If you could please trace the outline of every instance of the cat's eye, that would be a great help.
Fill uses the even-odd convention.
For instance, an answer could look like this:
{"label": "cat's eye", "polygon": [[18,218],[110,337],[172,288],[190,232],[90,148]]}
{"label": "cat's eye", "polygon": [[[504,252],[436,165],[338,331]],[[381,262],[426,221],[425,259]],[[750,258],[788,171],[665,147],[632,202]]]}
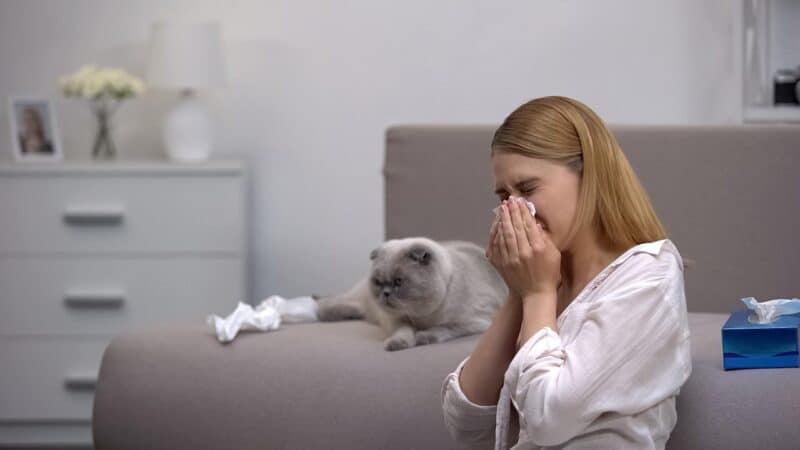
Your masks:
{"label": "cat's eye", "polygon": [[378,285],[382,284],[380,282],[377,278],[372,278],[371,280],[373,284]]}
{"label": "cat's eye", "polygon": [[395,286],[399,286],[401,284],[402,280],[401,278],[395,278],[393,281]]}

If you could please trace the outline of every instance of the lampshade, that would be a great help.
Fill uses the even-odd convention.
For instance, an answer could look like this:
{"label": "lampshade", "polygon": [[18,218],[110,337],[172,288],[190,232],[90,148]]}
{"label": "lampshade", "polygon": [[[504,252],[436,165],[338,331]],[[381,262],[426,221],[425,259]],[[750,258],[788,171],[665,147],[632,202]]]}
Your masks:
{"label": "lampshade", "polygon": [[217,22],[191,23],[179,23],[157,22],[151,26],[151,35],[147,77],[149,84],[156,87],[175,89],[218,87],[224,83],[223,64],[220,27]]}

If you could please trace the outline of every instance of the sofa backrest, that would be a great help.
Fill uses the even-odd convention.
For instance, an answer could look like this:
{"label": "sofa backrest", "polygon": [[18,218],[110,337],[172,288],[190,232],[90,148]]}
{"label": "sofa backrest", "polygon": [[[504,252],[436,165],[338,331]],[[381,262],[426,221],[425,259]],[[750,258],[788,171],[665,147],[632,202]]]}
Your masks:
{"label": "sofa backrest", "polygon": [[[745,307],[739,298],[753,296],[760,300],[800,297],[800,158],[800,125],[731,125],[695,126],[610,125],[611,129],[648,193],[662,222],[684,258],[695,263],[685,273],[688,309],[697,312],[727,312]],[[438,240],[465,239],[486,247],[493,206],[497,206],[489,158],[489,144],[496,125],[398,125],[387,129],[383,172],[385,184],[385,239],[424,235]]]}

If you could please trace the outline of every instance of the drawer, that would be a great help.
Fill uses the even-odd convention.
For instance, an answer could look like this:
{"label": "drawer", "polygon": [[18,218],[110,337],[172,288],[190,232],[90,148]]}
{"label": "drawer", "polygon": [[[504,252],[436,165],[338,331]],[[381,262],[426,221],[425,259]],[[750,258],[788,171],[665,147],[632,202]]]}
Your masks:
{"label": "drawer", "polygon": [[45,420],[91,420],[94,388],[103,352],[111,337],[80,338],[26,337],[5,337],[0,337],[0,365],[2,372],[0,379],[0,421]]}
{"label": "drawer", "polygon": [[90,174],[81,176],[58,176],[5,175],[0,177],[0,252],[60,253],[65,252],[168,252],[173,251],[242,252],[243,238],[244,187],[242,176],[194,176],[164,175],[144,176],[133,174],[98,175]]}
{"label": "drawer", "polygon": [[23,334],[53,335],[112,334],[144,325],[155,325],[178,321],[203,323],[208,314],[228,314],[244,296],[244,263],[242,258],[218,256],[198,257],[60,257],[0,257],[0,335]]}

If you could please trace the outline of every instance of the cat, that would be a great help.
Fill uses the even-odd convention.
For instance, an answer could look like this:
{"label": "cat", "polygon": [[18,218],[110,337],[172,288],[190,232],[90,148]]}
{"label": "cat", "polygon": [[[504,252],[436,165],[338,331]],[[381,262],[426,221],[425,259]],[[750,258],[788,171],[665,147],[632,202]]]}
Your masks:
{"label": "cat", "polygon": [[383,342],[386,351],[400,350],[416,346],[443,342],[461,336],[483,332],[488,328],[494,315],[510,291],[502,278],[486,257],[484,249],[471,242],[456,240],[438,242],[427,237],[411,237],[388,240],[372,250],[369,255],[372,265],[369,275],[359,281],[344,293],[336,295],[311,295],[317,301],[319,321],[362,320],[381,326],[389,335]]}

